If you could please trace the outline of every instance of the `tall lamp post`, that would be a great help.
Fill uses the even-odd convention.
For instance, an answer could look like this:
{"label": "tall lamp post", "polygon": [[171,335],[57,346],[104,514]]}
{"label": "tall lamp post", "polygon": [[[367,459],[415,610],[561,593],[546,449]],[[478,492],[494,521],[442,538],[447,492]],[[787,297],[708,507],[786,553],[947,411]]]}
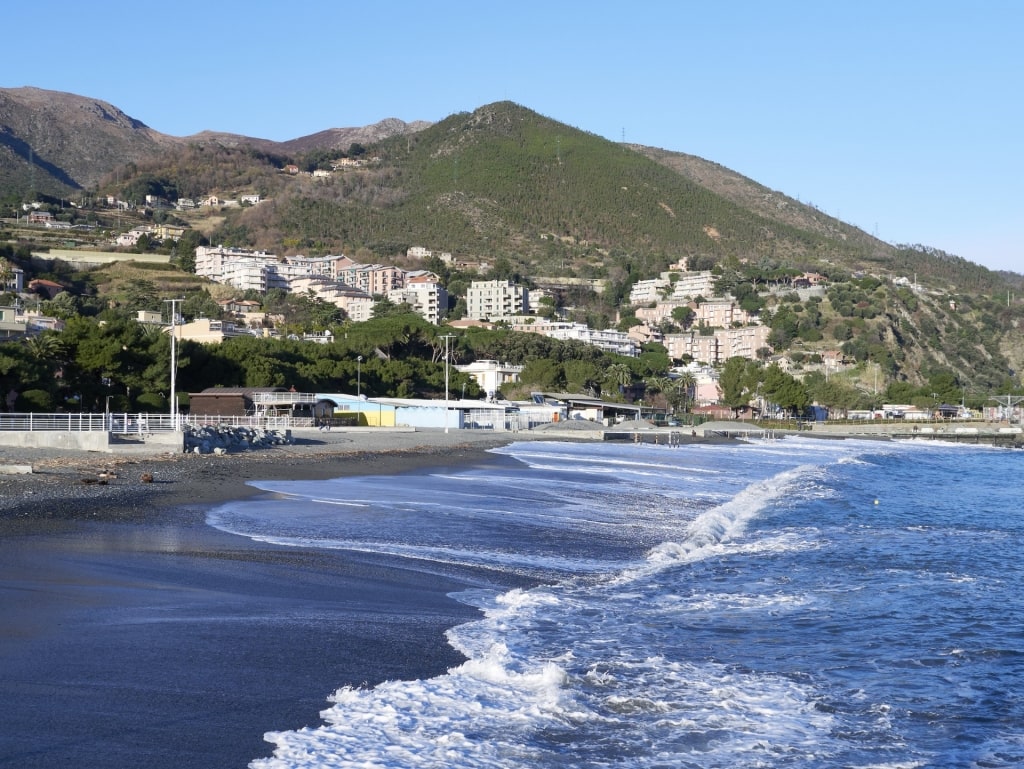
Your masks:
{"label": "tall lamp post", "polygon": [[170,364],[170,413],[172,429],[177,431],[178,427],[178,414],[176,390],[176,376],[177,364],[176,341],[176,330],[177,304],[183,301],[182,299],[172,299],[163,301],[170,304],[171,361]]}
{"label": "tall lamp post", "polygon": [[361,364],[363,360],[363,356],[359,355],[357,358],[357,397],[361,397]]}
{"label": "tall lamp post", "polygon": [[445,433],[449,433],[449,346],[450,340],[456,337],[452,334],[447,334],[440,337],[445,340],[445,354],[445,412],[444,427]]}

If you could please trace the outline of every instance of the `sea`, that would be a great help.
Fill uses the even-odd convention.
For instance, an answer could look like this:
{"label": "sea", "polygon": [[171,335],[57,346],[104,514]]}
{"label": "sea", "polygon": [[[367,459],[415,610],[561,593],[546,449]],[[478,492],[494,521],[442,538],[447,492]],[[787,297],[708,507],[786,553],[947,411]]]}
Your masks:
{"label": "sea", "polygon": [[480,610],[478,619],[449,630],[448,640],[467,660],[439,676],[333,690],[317,726],[266,734],[273,755],[252,760],[253,769],[314,767],[413,768],[509,767],[896,769],[1024,766],[1024,506],[1020,501],[1024,452],[940,442],[788,438],[721,445],[524,441],[495,450],[495,461],[410,475],[256,484],[269,493],[212,510],[208,521],[223,530],[284,545],[381,554],[428,573],[488,574],[453,597]]}

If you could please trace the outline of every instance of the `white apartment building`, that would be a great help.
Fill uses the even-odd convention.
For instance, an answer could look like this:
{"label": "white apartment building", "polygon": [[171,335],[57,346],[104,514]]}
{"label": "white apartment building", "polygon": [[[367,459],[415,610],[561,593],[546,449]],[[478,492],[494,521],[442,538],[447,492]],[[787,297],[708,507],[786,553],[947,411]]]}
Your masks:
{"label": "white apartment building", "polygon": [[[658,303],[665,299],[676,301],[692,299],[698,296],[709,297],[714,296],[715,275],[710,271],[688,272],[670,269],[670,271],[662,272],[658,278],[638,281],[632,286],[630,293],[630,304],[634,306]],[[671,285],[672,290],[665,295]]]}
{"label": "white apartment building", "polygon": [[340,301],[339,304],[346,313],[349,319],[354,322],[364,322],[373,318],[373,307],[375,303],[373,298],[359,291],[359,295],[354,294],[343,297]]}
{"label": "white apartment building", "polygon": [[694,298],[699,296],[710,297],[715,295],[714,286],[716,279],[711,271],[701,271],[697,272],[681,272],[674,284],[672,298]]}
{"label": "white apartment building", "polygon": [[522,314],[529,311],[529,307],[526,288],[510,281],[493,280],[495,281],[473,281],[467,291],[466,301],[467,305],[466,317],[475,320],[499,320]]}
{"label": "white apartment building", "polygon": [[[406,256],[410,258],[423,259],[427,259],[436,255],[433,251],[422,246],[412,246],[406,251]],[[438,252],[436,256],[443,261],[450,263],[453,259],[451,252]]]}
{"label": "white apartment building", "polygon": [[438,282],[435,276],[429,275],[419,275],[408,279],[404,288],[391,290],[387,295],[392,302],[409,304],[415,312],[434,325],[438,325],[446,315],[449,301],[448,292]]}
{"label": "white apartment building", "polygon": [[248,259],[265,263],[278,260],[277,256],[264,252],[233,248],[226,248],[222,246],[210,247],[199,246],[195,250],[195,270],[197,275],[208,278],[216,282],[227,283],[222,278],[224,271],[224,265],[240,259]]}
{"label": "white apartment building", "polygon": [[670,281],[665,277],[662,277],[653,279],[637,281],[631,288],[630,293],[630,304],[635,306],[640,305],[645,305],[658,302],[662,298],[664,290],[670,286]]}
{"label": "white apartment building", "polygon": [[635,358],[639,353],[639,344],[626,333],[612,329],[594,330],[584,324],[559,321],[549,321],[533,318],[519,318],[512,326],[514,330],[540,334],[554,339],[578,341],[595,346],[606,351]]}
{"label": "white apartment building", "polygon": [[262,259],[249,257],[223,261],[218,277],[206,276],[221,283],[233,286],[243,291],[252,290],[264,293],[270,288],[269,277],[270,262]]}

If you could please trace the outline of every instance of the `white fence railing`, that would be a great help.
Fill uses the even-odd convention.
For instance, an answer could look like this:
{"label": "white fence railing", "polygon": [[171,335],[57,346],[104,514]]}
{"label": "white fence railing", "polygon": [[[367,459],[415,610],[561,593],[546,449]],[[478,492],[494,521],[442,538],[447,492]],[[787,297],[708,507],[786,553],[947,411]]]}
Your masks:
{"label": "white fence railing", "polygon": [[289,392],[253,392],[252,399],[254,404],[284,404],[307,403],[317,403],[316,395],[312,393]]}
{"label": "white fence railing", "polygon": [[[57,431],[72,432],[101,431],[123,435],[139,435],[173,431],[188,426],[218,425],[259,429],[313,428],[318,424],[313,418],[275,415],[225,416],[218,415],[180,414],[173,417],[165,413],[111,413],[98,414],[82,413],[0,413],[0,431]],[[500,431],[512,431],[527,430],[534,426],[551,420],[535,413],[509,412],[499,409],[471,409],[466,412],[463,422],[463,429],[486,429]]]}
{"label": "white fence railing", "polygon": [[296,427],[313,427],[313,420],[307,417],[255,416],[233,417],[213,415],[180,414],[174,417],[168,414],[142,413],[111,413],[100,414],[78,413],[0,413],[0,431],[56,431],[71,432],[102,431],[114,434],[138,435],[179,430],[186,426],[220,425],[269,429],[284,429]]}

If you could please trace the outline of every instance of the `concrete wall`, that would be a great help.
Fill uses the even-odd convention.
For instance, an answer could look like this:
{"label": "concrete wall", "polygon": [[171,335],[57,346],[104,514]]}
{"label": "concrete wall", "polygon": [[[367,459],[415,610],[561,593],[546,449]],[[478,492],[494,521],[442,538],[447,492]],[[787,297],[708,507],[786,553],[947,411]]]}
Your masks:
{"label": "concrete wall", "polygon": [[0,431],[0,445],[27,448],[48,448],[110,452],[109,434],[104,431]]}
{"label": "concrete wall", "polygon": [[140,447],[150,448],[154,451],[165,450],[176,450],[180,452],[184,450],[184,431],[172,431],[144,434],[141,441],[134,439],[112,441],[109,433],[100,430],[90,431],[40,431],[0,431],[0,445],[11,447],[32,448],[45,448],[86,451],[94,451],[110,453]]}

